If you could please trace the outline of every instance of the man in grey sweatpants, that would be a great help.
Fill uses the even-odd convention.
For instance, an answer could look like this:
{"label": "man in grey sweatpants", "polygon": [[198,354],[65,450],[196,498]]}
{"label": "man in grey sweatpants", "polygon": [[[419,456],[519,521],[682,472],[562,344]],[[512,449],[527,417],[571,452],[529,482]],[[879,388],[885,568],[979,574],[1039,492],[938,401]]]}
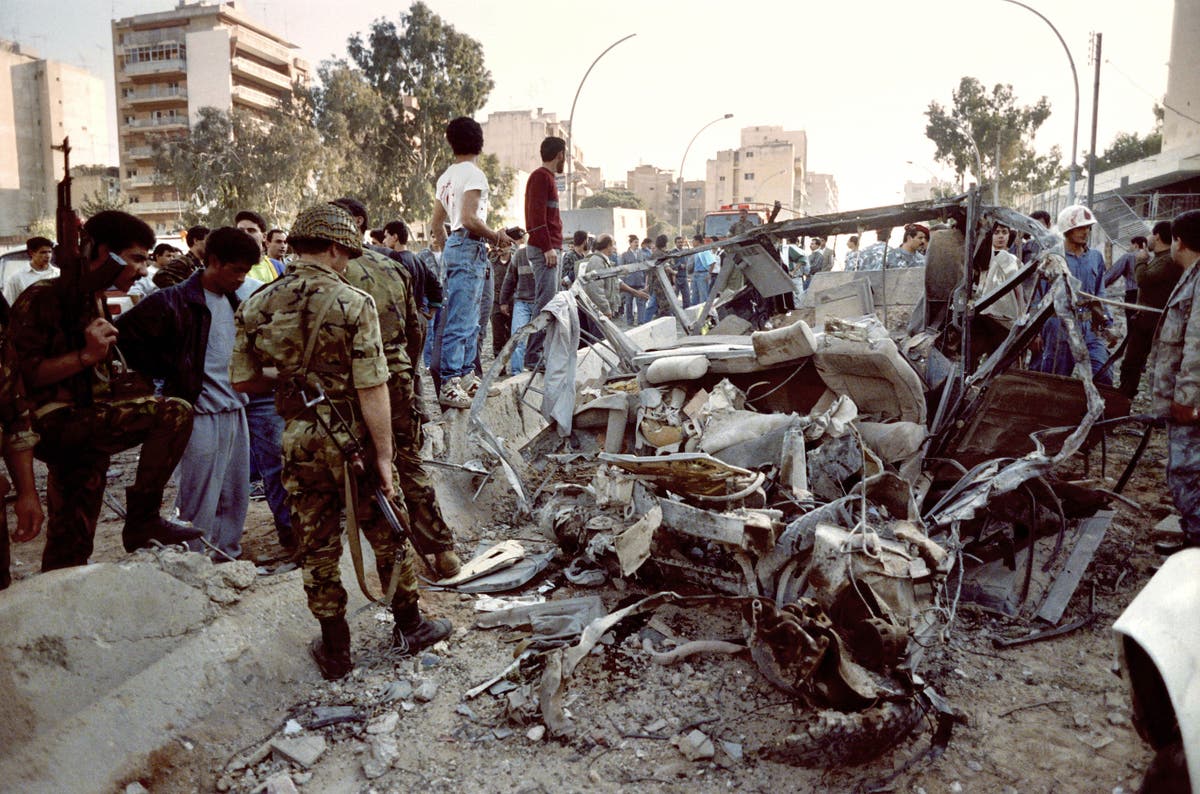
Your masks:
{"label": "man in grey sweatpants", "polygon": [[180,284],[153,293],[118,319],[119,345],[128,362],[137,370],[164,379],[165,393],[188,400],[194,408],[192,433],[177,470],[179,482],[177,501],[180,517],[193,523],[219,552],[218,559],[239,558],[249,495],[249,438],[245,395],[233,390],[228,373],[236,331],[234,316],[238,303],[237,293],[251,267],[260,260],[256,240],[238,229],[227,227],[212,232],[207,239],[205,267]]}

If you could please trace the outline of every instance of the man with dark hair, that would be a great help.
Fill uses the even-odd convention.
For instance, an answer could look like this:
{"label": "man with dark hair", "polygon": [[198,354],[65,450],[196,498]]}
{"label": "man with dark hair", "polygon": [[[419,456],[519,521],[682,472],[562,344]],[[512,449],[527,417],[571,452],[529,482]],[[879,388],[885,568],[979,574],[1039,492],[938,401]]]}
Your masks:
{"label": "man with dark hair", "polygon": [[[403,508],[402,520],[417,535],[419,552],[433,555],[433,568],[441,578],[448,578],[458,573],[461,563],[454,549],[454,538],[441,513],[432,484],[421,460],[421,418],[414,391],[413,362],[421,350],[419,310],[413,294],[411,272],[405,265],[365,246],[361,255],[350,260],[344,274],[346,281],[370,295],[376,306],[388,375],[387,386],[396,465],[403,494],[396,502],[398,508]],[[343,198],[332,203],[346,209],[354,219],[360,234],[366,230],[367,218],[365,206],[355,200]]]}
{"label": "man with dark hair", "polygon": [[859,249],[860,239],[858,235],[854,235],[848,238],[847,243],[848,252],[846,257],[844,270],[848,271],[854,271],[859,269],[859,263],[861,254]]}
{"label": "man with dark hair", "polygon": [[51,264],[54,244],[47,238],[38,236],[26,240],[26,250],[30,258],[28,268],[19,270],[8,277],[3,286],[3,294],[9,305],[15,304],[18,297],[28,286],[39,281],[57,277],[60,273],[59,269]]}
{"label": "man with dark hair", "polygon": [[571,248],[563,255],[561,265],[561,283],[562,287],[568,287],[574,282],[578,263],[589,256],[589,247],[588,232],[584,230],[576,230],[573,234]]}
{"label": "man with dark hair", "polygon": [[[562,138],[551,136],[544,139],[540,146],[541,166],[532,173],[527,181],[525,196],[525,218],[528,237],[526,249],[535,279],[534,315],[540,312],[559,288],[558,254],[563,242],[563,236],[556,176],[563,172],[567,156],[566,143]],[[539,363],[545,332],[539,332],[532,335],[528,341],[525,355],[526,369],[534,369]]]}
{"label": "man with dark hair", "polygon": [[433,266],[407,249],[409,238],[409,229],[404,221],[396,219],[387,223],[384,228],[384,246],[390,249],[389,256],[407,266],[412,276],[412,296],[419,311],[419,325],[415,337],[407,334],[414,380],[414,390],[417,395],[422,394],[420,370],[418,365],[426,344],[429,322],[441,306],[444,298],[442,284],[438,274],[435,261]]}
{"label": "man with dark hair", "polygon": [[[679,258],[676,263],[675,288],[680,297],[681,305],[686,308],[694,304],[689,287],[689,279],[694,263],[693,257],[688,256]],[[682,235],[677,235],[674,239],[675,250],[683,250],[689,247],[687,239]]]}
{"label": "man with dark hair", "polygon": [[202,530],[223,559],[239,557],[248,501],[249,471],[249,434],[245,412],[246,396],[234,390],[228,376],[235,332],[234,314],[239,303],[236,293],[261,255],[256,240],[234,227],[223,227],[212,232],[206,240],[206,267],[182,283],[153,293],[119,318],[117,325],[128,361],[136,370],[164,380],[164,393],[187,400],[194,409],[192,434],[178,466],[179,482],[176,505],[180,516]]}
{"label": "man with dark hair", "polygon": [[748,210],[744,207],[739,209],[738,219],[730,226],[728,236],[733,237],[747,232],[754,228],[755,225],[748,215]]}
{"label": "man with dark hair", "polygon": [[[674,316],[665,290],[660,279],[654,269],[646,270],[647,276],[647,286],[646,291],[649,296],[647,311],[651,318],[668,317]],[[660,234],[655,240],[655,249],[651,257],[657,257],[668,253],[667,248],[669,241],[668,235]],[[662,264],[668,283],[673,283],[675,278],[675,270],[671,265],[669,260],[663,260]]]}
{"label": "man with dark hair", "polygon": [[1129,251],[1118,259],[1113,264],[1104,274],[1104,287],[1108,287],[1120,278],[1124,278],[1124,302],[1131,303],[1136,301],[1138,289],[1135,273],[1135,266],[1150,260],[1147,238],[1139,235],[1131,238]]}
{"label": "man with dark hair", "polygon": [[[1135,276],[1138,287],[1136,304],[1162,310],[1184,271],[1174,260],[1171,249],[1171,221],[1160,221],[1154,225],[1151,237],[1152,259],[1135,265]],[[1132,400],[1136,396],[1161,314],[1156,312],[1130,312],[1127,327],[1128,342],[1121,365],[1119,390]]]}
{"label": "man with dark hair", "polygon": [[[479,307],[488,266],[487,243],[502,247],[513,243],[503,231],[488,228],[489,188],[486,176],[476,163],[483,146],[482,127],[470,117],[458,117],[447,125],[446,136],[456,159],[438,179],[436,190],[437,199],[430,225],[434,238],[443,244],[443,263],[446,271],[444,312],[447,318],[441,332],[440,376],[442,383],[438,399],[443,407],[464,409],[469,407],[478,382],[473,373],[480,319]],[[446,237],[444,226],[449,223],[450,235]]]}
{"label": "man with dark hair", "polygon": [[285,259],[287,247],[287,233],[281,229],[276,228],[268,231],[266,237],[266,252],[269,259],[275,267],[277,272],[281,275],[286,268]]}
{"label": "man with dark hair", "polygon": [[[1022,264],[1027,264],[1041,252],[1041,245],[1036,239],[1030,238],[1023,243],[1021,251]],[[1036,210],[1029,216],[1033,219],[1038,221],[1048,230],[1051,226],[1051,218],[1048,212],[1044,210]]]}
{"label": "man with dark hair", "polygon": [[[375,554],[376,571],[384,588],[394,588],[391,603],[394,620],[392,647],[401,654],[412,654],[450,635],[449,621],[425,619],[419,611],[417,582],[409,543],[392,531],[375,499],[350,499],[355,491],[364,496],[377,490],[384,499],[393,501],[398,494],[387,387],[388,369],[373,298],[343,280],[350,260],[362,255],[362,233],[350,213],[331,203],[302,210],[291,227],[291,245],[297,256],[286,274],[243,301],[236,315],[237,329],[230,375],[234,388],[247,393],[271,391],[271,371],[279,372],[276,389],[279,408],[287,422],[285,480],[300,539],[298,556],[309,608],[321,625],[321,635],[308,649],[325,679],[341,679],[353,669],[346,612],[347,594],[340,580],[343,510],[356,517]],[[335,440],[325,428],[336,408],[351,439]],[[358,472],[342,451],[349,440],[362,447],[364,469]],[[313,407],[308,400],[318,394],[325,398]]]}
{"label": "man with dark hair", "polygon": [[189,249],[186,253],[169,261],[165,266],[161,265],[152,278],[154,285],[160,289],[180,283],[204,267],[205,240],[209,232],[208,227],[198,225],[187,229],[185,239]]}
{"label": "man with dark hair", "polygon": [[262,215],[252,210],[241,210],[235,216],[235,226],[252,237],[258,244],[260,248],[260,260],[251,270],[248,276],[262,283],[269,283],[279,276],[279,272],[267,256],[265,250],[265,233],[267,229],[267,225]]}
{"label": "man with dark hair", "polygon": [[65,268],[61,277],[36,283],[26,290],[13,308],[10,336],[34,416],[34,429],[41,437],[34,454],[48,466],[47,496],[49,517],[42,567],[43,571],[86,564],[90,556],[111,454],[141,445],[135,481],[127,490],[127,513],[122,535],[125,548],[131,552],[155,540],[171,544],[197,538],[201,531],[159,515],[164,489],[187,444],[191,426],[191,407],[182,398],[153,396],[140,384],[131,384],[116,342],[119,335],[108,314],[103,292],[111,284],[124,291],[145,272],[149,249],[155,244],[154,231],[137,217],[118,211],[100,211],[82,227],[86,239],[79,268]]}
{"label": "man with dark hair", "polygon": [[[640,323],[645,310],[646,299],[638,298],[635,293],[625,293],[623,300],[623,312],[626,323],[630,325],[636,325]],[[641,251],[639,247],[639,237],[635,234],[630,234],[627,239],[629,248],[620,256],[619,264],[624,265],[633,264],[641,261]],[[622,282],[645,295],[645,271],[640,271],[628,274],[622,278]]]}
{"label": "man with dark hair", "polygon": [[1197,287],[1200,256],[1200,211],[1192,210],[1179,214],[1171,224],[1171,256],[1183,273],[1167,299],[1154,344],[1155,357],[1151,369],[1151,412],[1167,420],[1168,438],[1167,483],[1180,514],[1184,546],[1200,547],[1200,291]]}
{"label": "man with dark hair", "polygon": [[[711,250],[703,250],[692,256],[693,268],[691,287],[694,304],[703,305],[709,298],[710,272],[716,258]],[[693,239],[694,247],[704,246],[705,242],[703,234],[694,234]]]}

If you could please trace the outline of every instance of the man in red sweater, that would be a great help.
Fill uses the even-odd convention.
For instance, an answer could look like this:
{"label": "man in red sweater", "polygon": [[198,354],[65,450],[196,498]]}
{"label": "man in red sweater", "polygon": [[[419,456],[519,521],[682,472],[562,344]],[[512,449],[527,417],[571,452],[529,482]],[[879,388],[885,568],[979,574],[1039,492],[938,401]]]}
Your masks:
{"label": "man in red sweater", "polygon": [[[566,143],[562,138],[550,136],[544,139],[539,147],[543,165],[531,174],[527,182],[525,197],[525,220],[529,236],[526,248],[535,279],[534,316],[542,309],[558,289],[558,256],[563,240],[556,175],[563,173],[566,155]],[[525,355],[525,369],[532,369],[540,358],[544,333],[539,332],[530,338]]]}

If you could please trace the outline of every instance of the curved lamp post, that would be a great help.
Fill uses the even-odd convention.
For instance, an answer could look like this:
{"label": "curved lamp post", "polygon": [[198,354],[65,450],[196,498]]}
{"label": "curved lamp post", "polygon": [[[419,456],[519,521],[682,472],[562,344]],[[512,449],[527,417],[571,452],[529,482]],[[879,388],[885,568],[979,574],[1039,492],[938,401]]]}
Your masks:
{"label": "curved lamp post", "polygon": [[677,233],[683,235],[682,218],[684,195],[684,181],[683,172],[684,164],[687,156],[693,143],[704,130],[716,123],[733,117],[733,113],[727,113],[722,116],[712,120],[701,127],[694,135],[685,149],[681,162],[678,174],[679,182],[679,196]]}
{"label": "curved lamp post", "polygon": [[630,34],[612,43],[598,55],[588,68],[578,86],[572,103],[567,130],[567,171],[566,175],[568,202],[568,209],[574,209],[573,156],[572,138],[573,132],[573,118],[577,102],[584,83],[597,62],[606,54],[621,43],[635,36],[637,34]]}
{"label": "curved lamp post", "polygon": [[1002,0],[1021,7],[1036,15],[1050,27],[1057,37],[1067,56],[1072,73],[1074,88],[1074,115],[1068,191],[1068,204],[1075,204],[1077,170],[1077,150],[1080,102],[1079,84],[1077,72],[1072,55],[1064,39],[1057,29],[1049,19],[1036,9],[1018,0]]}

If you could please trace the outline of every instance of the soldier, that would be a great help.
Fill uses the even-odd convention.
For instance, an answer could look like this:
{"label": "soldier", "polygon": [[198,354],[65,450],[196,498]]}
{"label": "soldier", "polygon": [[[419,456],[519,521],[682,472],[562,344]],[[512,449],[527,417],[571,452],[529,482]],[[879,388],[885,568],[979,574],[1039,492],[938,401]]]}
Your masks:
{"label": "soldier", "polygon": [[49,516],[42,571],[86,564],[91,553],[111,454],[141,445],[135,482],[127,491],[127,514],[123,531],[124,548],[130,553],[154,540],[169,544],[195,539],[203,533],[186,524],[159,515],[163,491],[189,440],[192,416],[191,406],[180,398],[151,396],[148,385],[131,378],[116,347],[118,334],[108,315],[103,293],[110,284],[124,291],[146,272],[145,265],[155,238],[151,228],[133,215],[108,210],[92,216],[82,228],[87,239],[80,267],[63,266],[62,276],[29,286],[13,308],[10,335],[33,412],[35,431],[41,436],[34,455],[48,464],[47,496]]}
{"label": "soldier", "polygon": [[1197,287],[1200,256],[1200,210],[1191,210],[1176,216],[1171,227],[1171,255],[1183,272],[1166,303],[1154,344],[1155,358],[1151,367],[1152,413],[1166,419],[1168,432],[1167,483],[1180,514],[1184,546],[1200,547],[1200,298]]}
{"label": "soldier", "polygon": [[[12,538],[18,542],[31,541],[40,531],[44,516],[39,496],[36,490],[33,469],[33,449],[39,439],[31,428],[30,418],[12,349],[3,339],[5,329],[0,325],[0,431],[2,435],[4,455],[9,474],[16,483],[17,499],[14,506],[18,524]],[[6,512],[0,503],[0,591],[11,584],[9,541]],[[8,479],[0,474],[0,499],[4,498],[10,487]]]}
{"label": "soldier", "polygon": [[747,209],[740,207],[738,219],[730,227],[728,236],[731,237],[746,233],[754,228],[754,224],[749,218]]}
{"label": "soldier", "polygon": [[[351,259],[363,256],[362,236],[351,215],[339,206],[324,203],[301,212],[291,229],[290,244],[297,256],[286,273],[244,302],[237,312],[238,331],[231,366],[234,388],[249,393],[264,393],[275,387],[277,408],[284,419],[284,482],[299,542],[298,557],[309,607],[321,625],[321,635],[309,649],[324,677],[331,680],[343,677],[352,669],[349,628],[345,615],[347,596],[339,575],[342,509],[359,521],[375,553],[377,572],[382,583],[390,582],[396,565],[396,588],[391,605],[395,622],[391,646],[402,653],[414,653],[450,635],[450,621],[425,619],[420,612],[412,555],[407,540],[393,534],[376,502],[345,503],[348,485],[365,494],[377,488],[390,501],[397,495],[388,389],[388,368],[373,298],[347,283],[344,276]],[[364,473],[356,473],[354,458],[346,453],[355,442],[364,449]],[[323,393],[325,400],[312,407],[306,401]]]}
{"label": "soldier", "polygon": [[[400,476],[404,502],[412,521],[409,525],[416,534],[421,553],[433,555],[433,569],[442,579],[457,575],[462,564],[454,549],[454,538],[441,513],[432,483],[420,460],[422,418],[414,394],[413,359],[421,349],[414,344],[419,338],[420,316],[413,292],[412,273],[405,265],[369,248],[365,248],[362,255],[350,261],[345,274],[347,281],[370,295],[374,299],[379,317],[381,336],[388,369],[388,391],[395,448],[395,463]],[[366,207],[355,199],[344,197],[332,202],[351,213],[361,234],[369,225]]]}
{"label": "soldier", "polygon": [[[674,317],[668,296],[657,274],[652,268],[646,272],[647,285],[645,290],[649,297],[647,311],[651,318],[668,317]],[[653,256],[659,256],[667,253],[668,236],[663,233],[656,237]],[[671,260],[662,260],[661,263],[667,279],[668,283],[674,283],[676,272],[672,265]]]}

